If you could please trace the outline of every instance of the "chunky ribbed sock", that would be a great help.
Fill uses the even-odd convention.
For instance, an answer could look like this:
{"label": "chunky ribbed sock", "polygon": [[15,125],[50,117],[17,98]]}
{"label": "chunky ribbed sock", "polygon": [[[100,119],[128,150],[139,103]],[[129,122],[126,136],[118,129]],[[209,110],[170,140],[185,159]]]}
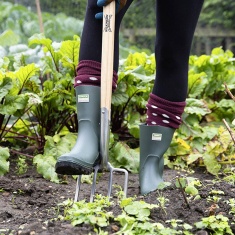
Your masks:
{"label": "chunky ribbed sock", "polygon": [[[79,63],[76,70],[77,74],[77,75],[75,78],[75,82],[74,87],[82,85],[89,85],[96,86],[100,86],[101,80],[101,63],[97,62],[98,61],[87,60],[83,60],[79,62]],[[117,74],[114,70],[113,72],[113,77],[112,88],[113,92],[115,90],[117,86],[117,82],[118,78]]]}
{"label": "chunky ribbed sock", "polygon": [[184,111],[185,106],[187,102],[174,102],[166,100],[155,95],[151,93],[148,101],[147,108],[147,119],[146,121],[147,125],[156,125],[168,127],[176,129],[179,128],[179,127],[182,122],[181,116]]}

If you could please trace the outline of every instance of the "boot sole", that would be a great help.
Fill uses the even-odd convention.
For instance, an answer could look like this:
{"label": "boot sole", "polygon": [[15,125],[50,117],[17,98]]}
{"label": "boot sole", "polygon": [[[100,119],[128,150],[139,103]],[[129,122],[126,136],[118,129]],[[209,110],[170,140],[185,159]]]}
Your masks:
{"label": "boot sole", "polygon": [[93,168],[87,168],[71,162],[61,161],[62,162],[57,162],[55,168],[57,170],[55,170],[57,174],[68,175],[88,175],[92,173],[93,172]]}

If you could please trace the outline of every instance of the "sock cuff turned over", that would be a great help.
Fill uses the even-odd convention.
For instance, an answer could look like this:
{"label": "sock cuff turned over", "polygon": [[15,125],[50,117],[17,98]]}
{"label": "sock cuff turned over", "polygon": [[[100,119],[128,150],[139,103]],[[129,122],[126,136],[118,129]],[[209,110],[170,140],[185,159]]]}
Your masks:
{"label": "sock cuff turned over", "polygon": [[181,102],[174,102],[166,100],[151,93],[147,105],[146,104],[147,110],[147,125],[156,125],[168,127],[176,129],[179,128],[180,124],[182,123],[182,121],[181,117],[184,111],[185,105],[186,107],[186,103],[185,101]]}
{"label": "sock cuff turned over", "polygon": [[[101,78],[101,63],[96,61],[88,60],[83,60],[79,62],[79,63],[76,70],[77,75],[75,78],[75,82],[74,87],[82,85],[87,85],[100,86]],[[113,91],[116,89],[117,85],[118,77],[116,72],[114,71],[113,72],[113,76],[112,89]]]}

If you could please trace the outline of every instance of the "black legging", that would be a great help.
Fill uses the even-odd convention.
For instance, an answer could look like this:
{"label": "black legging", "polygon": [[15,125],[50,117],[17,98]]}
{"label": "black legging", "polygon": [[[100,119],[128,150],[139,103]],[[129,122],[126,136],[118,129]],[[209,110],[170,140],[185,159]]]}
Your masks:
{"label": "black legging", "polygon": [[[156,0],[156,34],[155,53],[157,66],[156,77],[152,93],[166,100],[177,102],[185,101],[187,95],[188,79],[188,62],[193,36],[198,19],[204,0]],[[84,60],[92,60],[101,62],[102,34],[102,20],[95,20],[95,14],[101,11],[101,8],[97,7],[97,0],[88,0],[86,14],[83,31],[81,39],[81,43],[79,61]],[[117,73],[119,64],[119,32],[120,24],[126,12],[133,1],[134,0],[127,0],[127,4],[116,16],[115,30],[114,69]],[[146,2],[146,7],[152,7],[147,4]]]}

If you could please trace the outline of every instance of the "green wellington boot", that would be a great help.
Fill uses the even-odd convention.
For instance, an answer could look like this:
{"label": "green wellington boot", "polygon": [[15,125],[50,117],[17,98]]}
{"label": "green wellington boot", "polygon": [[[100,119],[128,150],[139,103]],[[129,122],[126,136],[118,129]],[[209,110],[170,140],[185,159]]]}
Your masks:
{"label": "green wellington boot", "polygon": [[164,160],[163,155],[166,151],[170,145],[175,129],[159,126],[154,126],[140,125],[140,160],[139,177],[141,196],[157,189],[158,185],[163,181],[162,175],[163,177]]}
{"label": "green wellington boot", "polygon": [[76,92],[76,99],[78,115],[78,124],[79,128],[78,133],[78,137],[76,143],[71,152],[65,154],[58,158],[55,168],[56,168],[56,173],[60,174],[73,175],[91,174],[93,170],[93,167],[99,163],[100,159],[99,151],[100,145],[99,139],[100,137],[100,119],[101,115],[100,106],[100,87],[96,86],[91,86],[85,85],[83,86],[78,86],[75,88]]}

